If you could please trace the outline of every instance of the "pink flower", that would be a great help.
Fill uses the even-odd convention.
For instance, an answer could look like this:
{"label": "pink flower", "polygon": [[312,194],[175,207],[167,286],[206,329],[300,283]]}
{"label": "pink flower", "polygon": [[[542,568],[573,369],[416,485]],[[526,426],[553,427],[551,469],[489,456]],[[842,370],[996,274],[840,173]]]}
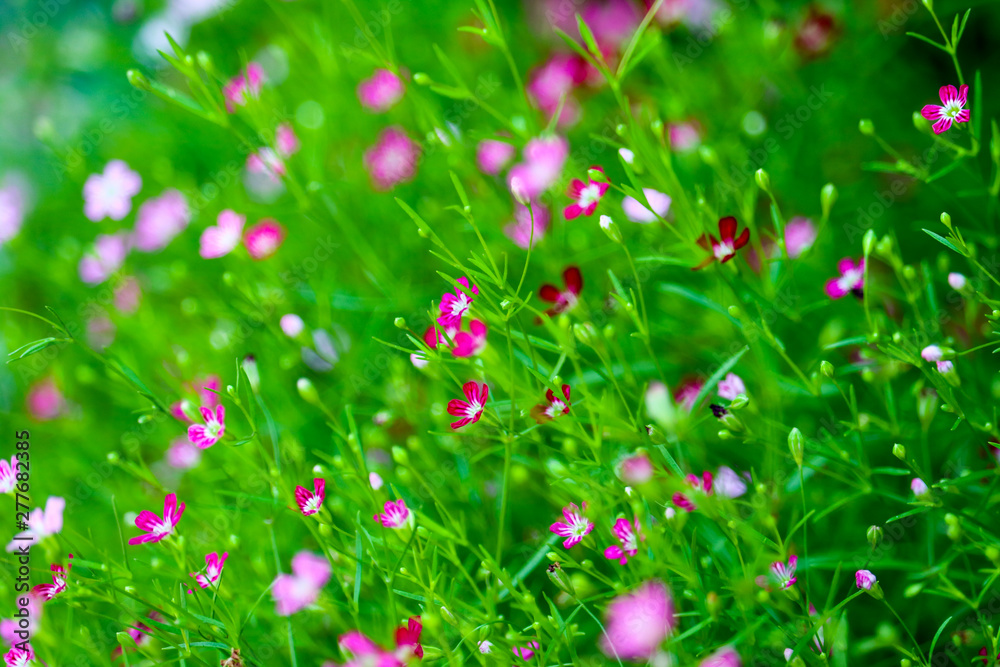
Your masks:
{"label": "pink flower", "polygon": [[704,384],[701,380],[695,379],[690,379],[683,381],[674,394],[674,402],[687,411],[692,409],[695,401],[700,393]]}
{"label": "pink flower", "polygon": [[923,480],[919,478],[914,478],[911,482],[911,489],[915,496],[919,497],[929,494],[929,488]]}
{"label": "pink flower", "polygon": [[479,293],[478,287],[473,284],[470,289],[468,278],[462,277],[457,280],[461,287],[456,287],[454,293],[444,293],[439,304],[440,315],[436,320],[444,327],[458,329],[461,324],[461,319],[469,310],[473,302],[473,296]]}
{"label": "pink flower", "polygon": [[293,313],[289,313],[282,316],[279,323],[281,328],[285,335],[291,338],[294,338],[301,334],[305,327],[305,323],[299,315]]}
{"label": "pink flower", "polygon": [[644,538],[639,538],[640,525],[637,517],[634,522],[634,531],[633,526],[626,518],[619,518],[615,523],[612,529],[620,544],[607,547],[604,552],[604,556],[610,560],[618,560],[619,564],[623,565],[627,564],[629,556],[636,556],[638,552],[638,540]]}
{"label": "pink flower", "polygon": [[[23,607],[27,612],[27,617],[4,619],[0,620],[0,640],[7,644],[12,646],[23,640],[22,632],[27,632],[29,637],[34,635],[38,630],[43,609],[43,600],[29,591],[22,596],[26,598],[26,603]],[[20,620],[26,621],[26,627],[21,625]],[[17,607],[22,607],[19,603]]]}
{"label": "pink flower", "polygon": [[609,658],[618,658],[638,662],[650,659],[664,640],[677,626],[673,599],[665,584],[659,580],[647,581],[631,592],[619,596],[609,603],[605,612],[605,632],[601,638],[600,649]]}
{"label": "pink flower", "polygon": [[30,667],[35,661],[35,655],[30,646],[25,650],[16,648],[12,648],[9,652],[4,655],[4,659],[6,667]]}
{"label": "pink flower", "polygon": [[513,166],[508,173],[508,187],[516,177],[521,184],[524,196],[533,200],[548,189],[559,179],[569,152],[569,146],[566,140],[557,136],[535,138],[528,142],[522,154],[523,161]]}
{"label": "pink flower", "polygon": [[553,304],[546,312],[550,317],[570,310],[576,306],[583,282],[581,273],[579,268],[575,266],[568,266],[562,274],[565,287],[561,290],[553,285],[546,283],[539,288],[538,296],[543,300]]}
{"label": "pink flower", "polygon": [[307,607],[315,602],[322,588],[330,578],[331,572],[329,564],[325,558],[307,551],[301,551],[293,557],[291,565],[292,574],[279,573],[272,586],[272,596],[276,603],[276,614],[280,616],[289,616]]}
{"label": "pink flower", "polygon": [[[550,215],[548,208],[539,204],[533,204],[531,209],[519,203],[515,203],[514,221],[504,227],[504,234],[522,249],[527,249],[529,245],[534,246],[544,237],[549,225]],[[535,227],[532,234],[532,223]],[[534,218],[532,222],[532,213]]]}
{"label": "pink flower", "polygon": [[163,249],[189,224],[191,215],[186,199],[183,194],[175,189],[165,190],[159,197],[147,200],[139,207],[136,224],[132,236],[132,246],[143,252],[155,252]]}
{"label": "pink flower", "polygon": [[471,320],[469,323],[469,331],[460,331],[455,334],[452,339],[454,343],[452,350],[453,355],[457,357],[468,357],[477,355],[485,349],[487,336],[487,327],[485,323],[479,320]]}
{"label": "pink flower", "polygon": [[287,158],[299,151],[301,144],[299,139],[295,133],[293,127],[288,123],[280,123],[275,130],[275,146],[279,154],[283,157]]}
{"label": "pink flower", "polygon": [[865,259],[859,259],[856,264],[851,258],[844,258],[838,262],[837,267],[841,277],[830,279],[825,286],[825,290],[828,296],[833,299],[839,299],[850,293],[859,298],[863,296]]}
{"label": "pink flower", "polygon": [[739,654],[730,646],[724,646],[713,653],[700,662],[698,667],[741,667],[742,663]]}
{"label": "pink flower", "polygon": [[56,418],[63,412],[65,405],[65,400],[54,380],[50,377],[33,384],[26,394],[26,409],[31,418],[37,421],[48,421]]}
{"label": "pink flower", "polygon": [[642,484],[652,479],[654,472],[654,467],[648,456],[643,452],[638,452],[627,457],[620,462],[618,466],[618,475],[621,480],[628,484]]}
{"label": "pink flower", "polygon": [[257,62],[249,62],[245,71],[234,77],[223,87],[223,93],[226,100],[226,108],[229,113],[235,112],[235,106],[244,106],[252,99],[256,99],[259,95],[265,80],[264,70]]}
{"label": "pink flower", "polygon": [[247,230],[243,240],[245,246],[251,258],[257,261],[266,259],[273,255],[282,244],[285,237],[285,228],[275,220],[270,218],[265,218]]}
{"label": "pink flower", "polygon": [[970,112],[962,107],[966,105],[969,87],[968,85],[962,85],[957,89],[952,85],[941,86],[939,92],[940,100],[944,106],[940,106],[928,104],[922,108],[921,113],[925,119],[936,121],[933,126],[934,134],[941,134],[950,129],[953,123],[969,122],[970,118]]}
{"label": "pink flower", "polygon": [[[688,474],[685,479],[686,483],[696,492],[702,495],[711,495],[713,488],[713,477],[712,473],[708,471],[704,471],[701,478],[693,474]],[[683,493],[678,492],[672,495],[672,502],[680,508],[688,512],[694,512],[697,508],[696,504]]]}
{"label": "pink flower", "polygon": [[284,161],[278,153],[273,149],[269,147],[262,147],[255,153],[250,154],[247,158],[246,165],[247,170],[253,174],[261,174],[269,177],[272,182],[279,182],[281,177],[285,175],[287,171]]}
{"label": "pink flower", "polygon": [[4,177],[0,190],[0,246],[17,236],[22,226],[29,207],[30,187],[26,180],[15,172]]}
{"label": "pink flower", "polygon": [[12,552],[19,547],[28,546],[33,546],[41,540],[49,536],[58,534],[63,528],[63,514],[65,507],[65,500],[61,497],[51,496],[47,498],[44,510],[39,507],[34,508],[29,515],[27,522],[28,528],[16,534],[13,540],[6,547],[6,552]]}
{"label": "pink flower", "polygon": [[295,487],[295,500],[303,516],[309,516],[318,513],[325,499],[325,480],[321,478],[314,478],[314,491],[310,491],[301,485]]}
{"label": "pink flower", "polygon": [[373,520],[380,523],[386,528],[399,529],[411,524],[413,520],[412,514],[406,506],[404,499],[400,499],[396,501],[385,501],[383,508],[383,513],[377,513],[373,516]]}
{"label": "pink flower", "polygon": [[482,654],[491,654],[492,650],[492,643],[488,640],[481,640],[477,645],[478,650]]}
{"label": "pink flower", "polygon": [[198,465],[201,459],[201,450],[196,446],[185,436],[182,436],[173,440],[170,447],[167,452],[166,458],[169,465],[174,468],[182,470],[192,468]]}
{"label": "pink flower", "polygon": [[547,118],[551,118],[562,104],[562,110],[557,123],[560,127],[572,126],[579,120],[581,113],[580,105],[572,95],[573,90],[587,80],[587,63],[576,54],[555,54],[547,62],[530,73],[526,89],[529,96]]}
{"label": "pink flower", "polygon": [[206,449],[217,443],[225,433],[225,407],[218,404],[213,415],[211,408],[203,406],[199,409],[205,424],[193,424],[188,427],[188,437],[191,443],[202,449]]}
{"label": "pink flower", "polygon": [[[609,187],[608,183],[597,182],[589,179],[587,184],[575,178],[571,183],[568,194],[575,202],[564,209],[564,215],[567,220],[575,219],[581,215],[590,216],[595,212],[597,206]],[[594,165],[593,169],[603,173],[603,168]]]}
{"label": "pink flower", "polygon": [[641,22],[642,16],[636,9],[633,3],[628,0],[607,0],[601,3],[591,2],[583,6],[581,10],[581,16],[591,29],[599,48],[605,52],[615,52],[628,42]]}
{"label": "pink flower", "polygon": [[552,523],[550,527],[551,532],[566,538],[563,543],[564,548],[569,549],[581,542],[584,536],[588,535],[594,528],[594,524],[581,513],[586,510],[586,502],[582,502],[579,508],[575,503],[571,503],[562,510],[565,521]]}
{"label": "pink flower", "polygon": [[447,411],[452,416],[461,417],[451,424],[451,428],[456,430],[479,420],[482,415],[488,397],[489,387],[484,383],[480,385],[473,381],[463,384],[463,391],[467,400],[452,399],[448,404]]}
{"label": "pink flower", "polygon": [[936,368],[939,373],[944,374],[951,373],[954,369],[954,365],[952,361],[946,360],[936,362]]}
{"label": "pink flower", "polygon": [[539,643],[536,641],[529,641],[525,647],[512,647],[512,652],[518,657],[525,661],[531,660],[534,657],[535,653],[539,648]]}
{"label": "pink flower", "polygon": [[206,565],[204,574],[198,573],[190,573],[190,576],[194,577],[198,585],[203,589],[209,588],[211,584],[215,584],[221,576],[225,561],[228,556],[228,552],[224,552],[220,559],[216,551],[205,556]]}
{"label": "pink flower", "polygon": [[14,492],[17,482],[16,477],[21,468],[16,455],[11,457],[10,462],[6,460],[0,459],[0,493],[5,494]]}
{"label": "pink flower", "polygon": [[703,234],[698,240],[698,244],[703,248],[710,250],[712,254],[700,264],[692,269],[696,270],[701,269],[716,261],[724,264],[735,257],[737,251],[748,243],[750,230],[746,229],[737,237],[738,223],[734,216],[728,216],[719,220],[718,224],[720,237],[718,240],[712,235]]}
{"label": "pink flower", "polygon": [[805,58],[814,58],[822,55],[829,50],[838,31],[834,15],[816,6],[811,6],[807,15],[796,31],[794,42],[795,47]]}
{"label": "pink flower", "polygon": [[399,628],[395,631],[395,638],[397,649],[397,657],[400,657],[404,662],[410,654],[420,659],[424,656],[424,651],[420,642],[422,631],[422,624],[420,616],[410,616],[407,622],[407,625]]}
{"label": "pink flower", "polygon": [[735,374],[730,372],[723,380],[718,383],[717,390],[720,397],[730,401],[734,400],[738,396],[746,393],[746,388],[741,378]]}
{"label": "pink flower", "polygon": [[53,564],[49,567],[52,573],[52,584],[40,584],[35,586],[31,589],[32,594],[46,601],[50,601],[56,596],[66,590],[68,573],[72,566],[72,561],[73,555],[69,554],[70,561],[65,570],[61,564]]}
{"label": "pink flower", "polygon": [[856,572],[856,584],[857,588],[870,591],[877,580],[875,576],[871,571],[862,569]]}
{"label": "pink flower", "polygon": [[[200,399],[200,404],[213,409],[219,404],[218,393],[221,386],[221,381],[217,375],[211,375],[201,379],[193,381],[185,387],[186,393],[197,394]],[[180,421],[191,422],[181,409],[182,402],[178,401],[171,405],[171,414]]]}
{"label": "pink flower", "polygon": [[943,350],[937,345],[928,345],[921,352],[921,356],[925,361],[932,362],[939,362],[943,357]]}
{"label": "pink flower", "polygon": [[950,272],[947,277],[947,282],[952,289],[960,291],[966,287],[967,281],[966,277],[962,274],[957,272]]}
{"label": "pink flower", "polygon": [[680,153],[686,153],[698,148],[701,142],[701,129],[700,124],[696,121],[691,120],[677,123],[670,123],[668,126],[668,138],[671,149]]}
{"label": "pink flower", "polygon": [[165,497],[163,516],[162,518],[148,510],[142,510],[135,520],[135,525],[146,533],[129,539],[129,545],[133,545],[158,542],[170,536],[176,527],[185,509],[185,503],[178,503],[176,494],[172,493]]}
{"label": "pink flower", "polygon": [[533,407],[531,411],[531,415],[535,420],[539,424],[547,422],[560,416],[560,415],[569,414],[571,402],[570,401],[571,387],[567,384],[561,385],[562,397],[557,397],[551,389],[547,390],[545,397],[547,401]]}
{"label": "pink flower", "polygon": [[[797,556],[793,555],[788,558],[787,566],[783,563],[779,561],[772,563],[770,567],[770,581],[774,582],[779,588],[779,590],[786,590],[795,584],[797,580],[795,575],[797,564]],[[762,576],[757,578],[758,585],[766,588],[769,581],[767,577]]]}
{"label": "pink flower", "polygon": [[97,235],[92,251],[84,255],[79,264],[78,271],[81,280],[92,285],[104,282],[120,269],[129,251],[129,243],[128,236],[122,233],[107,235]]}
{"label": "pink flower", "polygon": [[245,216],[240,215],[229,209],[225,209],[218,214],[216,226],[209,227],[204,230],[200,238],[200,256],[207,259],[221,257],[230,253],[240,242],[245,222]]}
{"label": "pink flower", "polygon": [[369,483],[372,489],[377,491],[377,490],[381,489],[384,483],[382,477],[376,472],[369,472]]}
{"label": "pink flower", "polygon": [[653,223],[667,215],[672,201],[668,195],[650,188],[643,188],[643,193],[652,210],[638,200],[630,196],[625,197],[622,203],[622,208],[627,218],[632,222],[644,224]]}
{"label": "pink flower", "polygon": [[142,290],[138,280],[130,276],[122,278],[120,282],[114,291],[114,296],[113,301],[116,309],[120,312],[127,315],[132,314],[138,309],[141,302]]}
{"label": "pink flower", "polygon": [[370,78],[360,82],[357,88],[357,96],[363,107],[367,110],[374,113],[383,113],[395,105],[402,97],[405,91],[403,82],[396,74],[387,69],[377,69]]}
{"label": "pink flower", "polygon": [[141,190],[142,178],[122,160],[113,160],[105,166],[103,174],[91,174],[84,185],[83,196],[85,200],[84,213],[89,220],[97,222],[107,217],[113,220],[121,220],[130,212],[132,205],[131,199]]}
{"label": "pink flower", "polygon": [[[713,489],[717,494],[727,498],[736,498],[745,494],[747,490],[747,485],[746,480],[730,468],[722,465],[718,470],[713,481]],[[746,473],[746,479],[749,479],[749,473]]]}
{"label": "pink flower", "polygon": [[[141,621],[136,623],[136,627],[128,627],[126,630],[127,634],[136,642],[137,646],[142,646],[148,643],[151,637],[150,633],[151,631],[150,627]],[[164,617],[156,611],[153,611],[148,614],[148,619],[162,623],[165,621]],[[112,653],[112,658],[116,658],[122,654],[122,648],[119,644]]]}
{"label": "pink flower", "polygon": [[480,142],[477,147],[476,158],[477,164],[482,172],[491,175],[495,175],[505,168],[513,158],[516,152],[516,148],[511,144],[503,141],[488,139]]}
{"label": "pink flower", "polygon": [[807,249],[811,246],[817,237],[818,232],[813,222],[808,218],[801,216],[796,216],[790,220],[784,229],[784,238],[786,250],[789,257],[794,259],[798,257]]}
{"label": "pink flower", "polygon": [[375,145],[366,151],[363,159],[364,165],[370,176],[376,190],[384,191],[394,188],[397,184],[409,181],[415,176],[420,150],[419,146],[411,140],[404,130],[398,127],[389,127],[381,132]]}

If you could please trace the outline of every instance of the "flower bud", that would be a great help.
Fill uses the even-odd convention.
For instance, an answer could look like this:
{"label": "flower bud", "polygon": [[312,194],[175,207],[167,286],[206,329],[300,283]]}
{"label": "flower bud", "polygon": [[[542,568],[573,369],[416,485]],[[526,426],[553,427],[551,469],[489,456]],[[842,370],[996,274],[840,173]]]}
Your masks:
{"label": "flower bud", "polygon": [[698,149],[699,155],[704,163],[709,166],[716,166],[718,163],[718,154],[712,147],[705,145],[701,145]]}
{"label": "flower bud", "polygon": [[740,410],[746,407],[749,403],[749,398],[744,394],[738,394],[729,405],[729,409],[735,411]]}
{"label": "flower bud", "polygon": [[829,361],[823,360],[820,365],[820,370],[822,374],[828,378],[833,378],[835,373],[835,368]]}
{"label": "flower bud", "polygon": [[298,379],[296,385],[300,397],[308,403],[319,406],[320,402],[318,394],[312,382],[308,379],[303,377]]}
{"label": "flower bud", "polygon": [[859,121],[859,131],[866,136],[870,136],[874,135],[875,131],[873,122],[869,119],[863,119]]}
{"label": "flower bud", "polygon": [[576,592],[572,582],[565,572],[562,568],[560,562],[552,562],[547,569],[547,574],[549,578],[558,588],[572,597],[576,597]]}
{"label": "flower bud", "polygon": [[876,577],[870,570],[858,570],[856,573],[856,584],[857,588],[865,590],[870,595],[877,600],[882,600],[884,596]]}
{"label": "flower bud", "polygon": [[876,242],[876,235],[873,229],[869,229],[864,235],[862,241],[862,247],[864,252],[866,256],[870,254]]}
{"label": "flower bud", "polygon": [[838,198],[838,189],[831,183],[827,183],[821,190],[820,199],[822,212],[824,216],[828,216],[832,207]]}
{"label": "flower bud", "polygon": [[757,184],[760,189],[769,194],[771,193],[771,185],[769,175],[764,169],[758,169],[755,174],[755,179]]}
{"label": "flower bud", "polygon": [[139,70],[129,69],[126,73],[127,79],[132,86],[140,90],[147,92],[151,91],[152,89],[150,82]]}
{"label": "flower bud", "polygon": [[592,182],[601,183],[608,183],[610,182],[607,176],[601,169],[597,168],[592,168],[587,171],[588,180]]}
{"label": "flower bud", "polygon": [[394,320],[394,327],[401,329],[405,329],[407,325],[405,318],[401,317],[396,317]]}
{"label": "flower bud", "polygon": [[904,446],[898,443],[893,445],[892,454],[898,459],[905,462],[906,456],[906,450]]}
{"label": "flower bud", "polygon": [[869,543],[873,549],[877,548],[882,541],[883,537],[883,530],[880,526],[872,525],[867,529],[866,535]]}
{"label": "flower bud", "polygon": [[788,437],[788,445],[792,456],[798,466],[801,467],[803,463],[804,451],[804,438],[797,427],[791,430]]}
{"label": "flower bud", "polygon": [[629,165],[634,165],[634,152],[627,148],[619,148],[619,155],[623,162]]}
{"label": "flower bud", "polygon": [[950,231],[952,228],[951,216],[946,212],[942,212],[940,216],[940,220]]}
{"label": "flower bud", "polygon": [[510,185],[511,193],[517,202],[525,206],[529,206],[530,199],[521,178],[514,176],[516,177],[511,178]]}
{"label": "flower bud", "polygon": [[611,240],[616,243],[622,243],[622,235],[620,229],[610,216],[604,215],[600,215],[600,226],[602,229]]}
{"label": "flower bud", "polygon": [[423,86],[430,85],[432,82],[431,78],[427,74],[422,72],[418,72],[413,75],[413,81],[417,84]]}
{"label": "flower bud", "polygon": [[201,416],[197,408],[190,400],[185,399],[181,401],[180,408],[182,412],[188,420],[196,423],[201,420]]}
{"label": "flower bud", "polygon": [[253,355],[249,355],[242,360],[242,367],[253,393],[255,394],[259,393],[260,383],[260,376],[258,366],[254,356]]}

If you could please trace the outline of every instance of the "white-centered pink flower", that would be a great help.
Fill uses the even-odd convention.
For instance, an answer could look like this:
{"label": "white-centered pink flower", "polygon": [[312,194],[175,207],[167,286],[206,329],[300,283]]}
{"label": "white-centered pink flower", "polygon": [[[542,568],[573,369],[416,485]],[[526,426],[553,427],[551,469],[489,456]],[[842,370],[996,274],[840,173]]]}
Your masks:
{"label": "white-centered pink flower", "polygon": [[247,230],[243,241],[249,255],[254,261],[262,261],[272,256],[281,246],[285,237],[285,228],[275,220],[270,218],[265,218]]}
{"label": "white-centered pink flower", "polygon": [[384,191],[389,190],[401,183],[411,180],[416,173],[418,160],[420,155],[420,148],[406,133],[402,128],[393,126],[382,131],[378,137],[376,144],[365,152],[363,160],[366,169],[376,190]]}
{"label": "white-centered pink flower", "polygon": [[477,422],[481,417],[488,399],[489,389],[485,382],[481,385],[473,381],[463,384],[463,391],[467,400],[452,399],[448,404],[447,409],[448,414],[460,418],[456,421],[451,423],[451,428],[456,430],[469,424]]}
{"label": "white-centered pink flower", "polygon": [[279,574],[272,585],[272,596],[276,603],[276,614],[280,616],[289,616],[313,604],[318,598],[320,591],[330,578],[331,568],[325,557],[306,551],[301,551],[293,557],[291,565],[292,572]]}
{"label": "white-centered pink flower", "polygon": [[857,588],[871,591],[877,580],[875,575],[871,571],[862,569],[857,571],[855,576]]}
{"label": "white-centered pink flower", "polygon": [[207,259],[223,257],[231,252],[240,242],[246,218],[230,209],[225,209],[217,215],[216,225],[205,229],[200,238],[200,256]]}
{"label": "white-centered pink flower", "polygon": [[60,564],[53,564],[49,567],[52,574],[52,584],[40,584],[35,586],[31,589],[31,593],[41,599],[47,601],[51,600],[66,590],[68,573],[72,566],[72,561],[73,555],[69,553],[69,565],[65,568]]}
{"label": "white-centered pink flower", "polygon": [[549,531],[567,539],[563,541],[564,548],[569,549],[581,542],[583,538],[593,530],[594,526],[593,522],[587,518],[583,514],[587,506],[586,502],[582,502],[581,506],[571,503],[562,509],[564,521],[552,523]]}
{"label": "white-centered pink flower", "polygon": [[605,630],[600,639],[600,650],[608,657],[640,662],[649,660],[666,638],[677,626],[675,607],[670,591],[661,580],[647,581],[631,592],[620,595],[610,602],[605,612]]}
{"label": "white-centered pink flower", "polygon": [[402,498],[396,501],[385,501],[382,513],[377,513],[373,515],[373,520],[379,523],[386,528],[399,529],[413,524],[413,515]]}
{"label": "white-centered pink flower", "polygon": [[932,127],[935,134],[941,134],[951,128],[953,123],[969,122],[970,118],[970,111],[964,108],[967,102],[969,85],[962,85],[957,89],[952,85],[946,85],[939,88],[939,96],[943,106],[928,104],[922,108],[921,113],[925,119],[935,121]]}
{"label": "white-centered pink flower", "polygon": [[228,557],[228,552],[224,552],[221,557],[215,551],[204,556],[206,565],[204,573],[190,573],[190,576],[195,578],[196,582],[202,589],[206,589],[218,582],[221,576],[225,561]]}
{"label": "white-centered pink flower", "polygon": [[182,516],[186,506],[183,502],[178,504],[176,494],[172,493],[165,496],[163,513],[162,517],[148,510],[142,510],[135,520],[135,525],[146,533],[130,538],[128,544],[133,545],[158,542],[170,536],[174,531]]}
{"label": "white-centered pink flower", "polygon": [[205,424],[193,424],[188,427],[188,438],[195,445],[201,449],[206,449],[217,443],[223,436],[225,432],[225,408],[221,405],[217,405],[214,412],[207,406],[200,407],[200,412]]}
{"label": "white-centered pink flower", "polygon": [[[564,209],[564,215],[567,220],[575,219],[581,215],[588,216],[592,215],[609,187],[609,183],[596,181],[589,178],[587,184],[577,178],[572,181],[569,188],[568,196],[575,201]],[[603,173],[603,169],[597,165],[590,169]]]}
{"label": "white-centered pink flower", "polygon": [[17,484],[17,474],[23,471],[15,453],[9,461],[0,459],[0,494],[4,494],[13,493]]}
{"label": "white-centered pink flower", "polygon": [[361,104],[367,111],[375,113],[382,113],[393,107],[404,96],[405,88],[399,76],[387,69],[377,69],[369,78],[361,81],[357,87],[357,95]]}
{"label": "white-centered pink flower", "polygon": [[163,249],[190,223],[191,214],[185,195],[174,189],[168,189],[158,197],[147,200],[139,208],[135,227],[132,236],[132,246],[143,252],[155,252]]}
{"label": "white-centered pink flower", "polygon": [[638,555],[638,542],[642,539],[640,525],[638,518],[634,519],[634,524],[623,518],[618,518],[613,526],[612,531],[620,544],[607,547],[604,552],[605,558],[618,561],[621,566],[628,563],[628,557]]}
{"label": "white-centered pink flower", "polygon": [[732,401],[738,396],[746,393],[746,388],[741,378],[734,373],[729,372],[723,380],[718,383],[717,387],[718,395],[722,398]]}
{"label": "white-centered pink flower", "polygon": [[517,148],[508,142],[490,139],[486,139],[477,144],[476,159],[479,169],[486,174],[493,175],[497,174],[505,168],[513,158]]}
{"label": "white-centered pink flower", "polygon": [[49,496],[46,501],[44,509],[37,507],[32,510],[28,517],[27,524],[28,528],[16,534],[14,538],[6,547],[6,552],[12,552],[19,547],[26,546],[33,546],[45,538],[60,533],[63,526],[63,514],[66,502],[63,497]]}
{"label": "white-centered pink flower", "polygon": [[122,219],[131,211],[132,199],[141,189],[142,179],[138,174],[130,169],[127,163],[121,160],[113,160],[106,165],[103,173],[90,175],[85,183],[83,191],[85,216],[91,221],[98,222],[106,217],[116,221]]}
{"label": "white-centered pink flower", "polygon": [[519,203],[515,203],[514,221],[508,224],[504,228],[505,235],[518,246],[525,249],[536,244],[543,239],[548,229],[551,215],[548,208],[538,203],[533,203],[530,208]]}
{"label": "white-centered pink flower", "polygon": [[258,99],[265,80],[264,68],[256,62],[249,62],[245,70],[231,79],[223,88],[223,94],[225,98],[226,108],[229,113],[234,113],[237,106],[244,106],[252,99]]}
{"label": "white-centered pink flower", "polygon": [[840,277],[831,279],[826,283],[825,290],[828,296],[833,299],[838,299],[850,294],[860,298],[863,294],[865,266],[865,259],[860,259],[856,262],[850,258],[844,258],[839,261],[837,266]]}
{"label": "white-centered pink flower", "polygon": [[451,349],[454,356],[461,358],[475,356],[481,353],[486,348],[487,334],[487,325],[480,320],[474,319],[469,322],[468,327],[468,331],[462,331],[456,332],[452,338],[454,345]]}
{"label": "white-centered pink flower", "polygon": [[699,663],[698,667],[741,667],[742,663],[740,656],[732,646],[724,646],[708,656]]}
{"label": "white-centered pink flower", "polygon": [[126,233],[118,233],[107,235],[98,235],[91,251],[84,255],[79,264],[78,268],[79,276],[83,282],[92,285],[104,282],[120,269],[129,251],[129,239]]}
{"label": "white-centered pink flower", "polygon": [[462,277],[456,280],[460,286],[455,288],[454,293],[447,292],[442,295],[439,307],[440,314],[437,320],[444,328],[458,330],[461,325],[462,317],[469,311],[475,296],[480,292],[475,284],[470,285],[468,278]]}
{"label": "white-centered pink flower", "polygon": [[35,664],[35,655],[30,646],[26,649],[13,648],[4,655],[5,667],[30,667]]}
{"label": "white-centered pink flower", "polygon": [[545,397],[545,402],[535,405],[531,410],[531,415],[537,423],[542,424],[557,418],[563,415],[569,414],[571,403],[571,387],[567,383],[560,386],[562,396],[556,394],[552,389],[547,389]]}
{"label": "white-centered pink flower", "polygon": [[672,200],[668,195],[650,188],[643,188],[643,193],[651,209],[637,199],[627,195],[622,202],[622,209],[628,219],[633,222],[643,224],[649,224],[667,216]]}
{"label": "white-centered pink flower", "polygon": [[787,565],[780,561],[773,562],[770,566],[770,579],[767,577],[758,577],[757,583],[763,587],[767,588],[769,583],[774,583],[781,590],[786,590],[796,583],[797,556],[793,555],[788,558]]}
{"label": "white-centered pink flower", "polygon": [[312,491],[300,485],[295,488],[295,499],[301,513],[305,516],[309,516],[318,513],[325,499],[325,479],[319,478],[314,478],[313,483],[314,487]]}

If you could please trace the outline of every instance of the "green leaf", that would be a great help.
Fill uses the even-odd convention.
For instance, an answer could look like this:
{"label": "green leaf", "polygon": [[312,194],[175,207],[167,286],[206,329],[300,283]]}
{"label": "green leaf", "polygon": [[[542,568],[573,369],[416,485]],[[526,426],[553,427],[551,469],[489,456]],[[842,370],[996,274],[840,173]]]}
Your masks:
{"label": "green leaf", "polygon": [[912,37],[916,38],[948,53],[947,47],[937,43],[930,39],[924,36],[917,33],[910,32],[906,32],[905,34]]}
{"label": "green leaf", "polygon": [[719,304],[706,297],[702,294],[681,285],[668,283],[661,283],[656,287],[662,292],[671,293],[676,294],[716,312],[726,317],[735,325],[740,326],[740,322],[728,314],[728,310],[724,308]]}
{"label": "green leaf", "polygon": [[8,362],[23,359],[66,340],[49,337],[48,338],[40,339],[25,345],[15,350],[8,354]]}
{"label": "green leaf", "polygon": [[577,13],[576,18],[578,29],[587,49],[594,58],[599,60],[603,59],[601,52],[591,30],[579,13]]}
{"label": "green leaf", "polygon": [[945,238],[934,232],[927,229],[923,229],[923,231],[939,242],[962,256],[966,256],[964,252],[963,252],[949,240]]}
{"label": "green leaf", "polygon": [[718,383],[735,365],[749,349],[749,345],[745,345],[740,351],[733,355],[715,371],[709,379],[704,384],[698,394],[690,410],[693,415],[704,399],[715,387]]}

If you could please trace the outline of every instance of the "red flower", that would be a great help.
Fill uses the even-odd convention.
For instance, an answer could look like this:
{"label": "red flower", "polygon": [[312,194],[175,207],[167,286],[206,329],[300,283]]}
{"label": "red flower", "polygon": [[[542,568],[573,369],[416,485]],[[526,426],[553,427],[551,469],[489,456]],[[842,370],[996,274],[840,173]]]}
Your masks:
{"label": "red flower", "polygon": [[489,391],[488,387],[484,382],[481,386],[473,381],[463,384],[463,391],[467,400],[452,399],[449,403],[446,412],[461,419],[451,424],[451,429],[459,429],[470,423],[475,423],[480,419],[487,401]]}
{"label": "red flower", "polygon": [[738,222],[734,216],[728,216],[719,220],[719,227],[720,239],[718,240],[712,235],[703,234],[697,241],[700,246],[709,251],[713,254],[692,270],[698,270],[704,268],[716,260],[723,264],[736,256],[736,251],[746,245],[749,239],[750,231],[746,229],[737,237]]}
{"label": "red flower", "polygon": [[563,275],[565,289],[561,290],[553,285],[545,284],[540,287],[539,296],[542,300],[555,304],[545,313],[551,316],[567,311],[576,305],[578,297],[582,288],[582,276],[578,267],[570,266],[564,270]]}
{"label": "red flower", "polygon": [[531,416],[540,424],[551,420],[561,415],[568,414],[570,410],[570,397],[571,389],[568,384],[563,384],[561,387],[564,399],[555,397],[553,390],[549,389],[546,393],[546,402],[534,406],[531,411]]}
{"label": "red flower", "polygon": [[417,658],[423,658],[424,652],[420,640],[422,629],[422,624],[419,616],[411,616],[408,620],[407,626],[397,628],[395,635],[397,649],[408,647]]}

